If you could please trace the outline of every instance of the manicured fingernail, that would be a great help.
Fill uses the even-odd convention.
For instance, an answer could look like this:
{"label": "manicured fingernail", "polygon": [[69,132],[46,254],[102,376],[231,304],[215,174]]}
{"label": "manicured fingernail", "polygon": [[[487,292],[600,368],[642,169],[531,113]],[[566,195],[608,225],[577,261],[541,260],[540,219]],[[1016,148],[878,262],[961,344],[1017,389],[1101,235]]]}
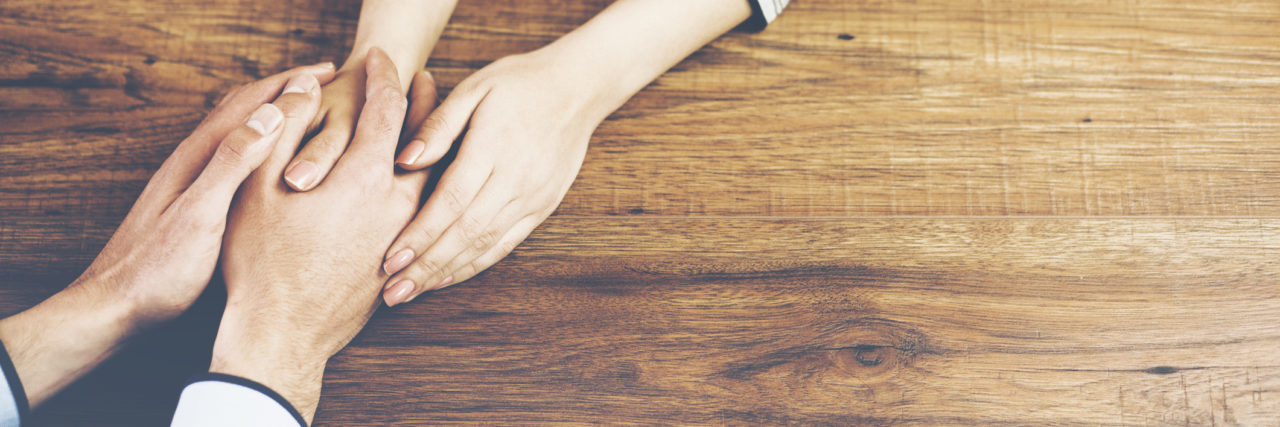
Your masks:
{"label": "manicured fingernail", "polygon": [[273,105],[269,104],[264,104],[255,111],[246,122],[246,126],[252,129],[261,135],[265,136],[274,131],[281,123],[283,116],[279,109]]}
{"label": "manicured fingernail", "polygon": [[312,66],[329,69],[333,69],[335,68],[335,64],[331,61],[327,61],[319,63],[318,63]]}
{"label": "manicured fingernail", "polygon": [[407,144],[397,160],[397,163],[405,166],[412,165],[421,155],[425,149],[425,143],[420,140],[416,139]]}
{"label": "manicured fingernail", "polygon": [[294,189],[306,191],[310,189],[314,184],[318,174],[318,170],[312,162],[303,160],[294,162],[286,171],[284,178]]}
{"label": "manicured fingernail", "polygon": [[403,279],[392,286],[385,296],[385,300],[388,306],[394,306],[410,300],[409,295],[413,290],[414,286],[413,282],[407,279]]}
{"label": "manicured fingernail", "polygon": [[453,280],[453,276],[449,276],[435,286],[429,289],[430,290],[437,290],[447,286],[451,284]]}
{"label": "manicured fingernail", "polygon": [[395,274],[409,264],[409,262],[413,259],[414,253],[411,249],[406,248],[397,252],[386,260],[383,266],[384,272],[389,275]]}
{"label": "manicured fingernail", "polygon": [[315,78],[308,75],[303,74],[294,77],[290,79],[282,93],[282,94],[299,93],[305,93],[314,88],[316,82]]}

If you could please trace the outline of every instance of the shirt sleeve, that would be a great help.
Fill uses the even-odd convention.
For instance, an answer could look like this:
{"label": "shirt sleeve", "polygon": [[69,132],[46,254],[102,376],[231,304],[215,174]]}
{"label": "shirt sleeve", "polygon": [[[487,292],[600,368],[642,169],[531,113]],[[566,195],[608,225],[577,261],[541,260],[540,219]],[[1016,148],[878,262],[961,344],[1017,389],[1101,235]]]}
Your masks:
{"label": "shirt sleeve", "polygon": [[271,389],[254,381],[235,376],[215,373],[208,373],[193,377],[182,391],[171,425],[175,427],[232,426],[261,427],[272,426],[307,426],[305,419],[288,401]]}
{"label": "shirt sleeve", "polygon": [[0,427],[17,427],[21,425],[21,420],[26,417],[29,412],[29,407],[25,392],[8,353],[1,342],[0,345]]}
{"label": "shirt sleeve", "polygon": [[747,23],[749,28],[756,31],[764,29],[769,23],[773,22],[782,11],[789,4],[790,0],[747,0],[750,4],[753,12]]}

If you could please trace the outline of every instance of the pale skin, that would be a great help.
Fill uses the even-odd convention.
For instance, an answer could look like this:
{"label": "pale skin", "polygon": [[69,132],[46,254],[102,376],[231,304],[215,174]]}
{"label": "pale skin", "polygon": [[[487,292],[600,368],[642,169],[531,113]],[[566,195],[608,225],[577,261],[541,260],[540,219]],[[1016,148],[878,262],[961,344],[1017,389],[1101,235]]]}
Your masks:
{"label": "pale skin", "polygon": [[309,190],[319,185],[350,142],[364,103],[365,57],[370,48],[376,47],[384,51],[396,65],[399,81],[406,85],[410,84],[416,73],[422,70],[454,7],[456,0],[370,0],[363,3],[356,37],[352,51],[331,83],[324,85],[321,109],[309,126],[308,131],[318,131],[285,169],[285,181],[291,188],[301,191]]}
{"label": "pale skin", "polygon": [[[336,180],[305,194],[291,191],[278,183],[279,178],[321,106],[321,84],[334,78],[333,64],[298,68],[233,90],[161,166],[99,256],[73,284],[32,308],[0,321],[0,341],[4,342],[32,407],[38,406],[102,362],[143,329],[171,319],[191,306],[207,285],[219,260],[227,287],[227,304],[215,342],[210,371],[247,378],[277,391],[310,422],[316,410],[325,363],[361,330],[378,305],[386,275],[379,269],[382,251],[413,217],[428,173],[424,172],[397,173],[392,163],[403,122],[419,127],[436,103],[435,83],[424,70],[413,75],[410,109],[393,63],[384,52],[372,48],[366,61],[364,118],[353,131],[354,138],[333,169]],[[372,206],[380,215],[360,215]]]}
{"label": "pale skin", "polygon": [[334,73],[332,64],[297,68],[233,90],[177,148],[150,180],[137,201],[98,257],[74,283],[32,308],[0,321],[0,341],[4,342],[32,407],[39,405],[113,354],[130,337],[150,326],[174,318],[192,304],[210,280],[221,250],[228,209],[240,184],[263,162],[284,133],[282,123],[299,108],[317,108],[320,84],[329,81]]}
{"label": "pale skin", "polygon": [[[76,282],[35,307],[0,321],[0,341],[5,342],[32,405],[37,406],[103,361],[141,329],[172,318],[189,307],[206,286],[221,254],[229,295],[209,370],[253,379],[284,395],[309,421],[315,413],[325,362],[361,330],[381,298],[390,306],[406,302],[422,292],[466,280],[503,258],[555,209],[576,176],[595,126],[643,87],[688,54],[746,19],[751,11],[744,0],[619,0],[585,25],[540,50],[500,59],[459,84],[437,111],[433,79],[421,69],[455,2],[444,0],[368,1],[364,6],[355,52],[336,76],[331,65],[295,69],[240,88],[229,94],[161,167],[99,257]],[[428,168],[442,157],[458,139],[458,155],[425,205],[416,209]],[[402,122],[412,131],[412,140],[396,153]],[[300,138],[316,126],[322,130],[294,157]],[[244,188],[227,226],[227,211],[243,182]],[[365,215],[368,206],[378,206],[380,216]],[[397,174],[393,164],[411,172]],[[414,100],[406,107],[405,90]]]}
{"label": "pale skin", "polygon": [[[413,135],[394,160],[401,169],[416,171],[434,166],[458,140],[457,155],[421,209],[385,252],[382,270],[389,275],[381,297],[391,307],[411,300],[420,294],[467,280],[505,257],[554,211],[568,191],[583,162],[590,136],[603,120],[638,91],[694,51],[748,19],[752,10],[746,0],[618,0],[585,24],[541,49],[499,59],[461,82],[419,128],[409,128]],[[404,21],[379,22],[363,14],[389,5],[370,0],[366,2],[357,37],[357,49],[362,41],[393,40],[403,56],[426,59],[437,38],[394,37]],[[306,149],[297,157],[317,164],[314,176],[306,180],[286,174],[285,179],[294,189],[303,190],[324,178],[328,157],[309,156]],[[429,35],[438,36],[444,22],[439,15],[426,15]],[[359,103],[353,99],[335,102]],[[432,11],[446,11],[442,5]]]}
{"label": "pale skin", "polygon": [[297,123],[285,124],[285,131],[298,138],[284,138],[255,174],[247,180],[232,209],[221,265],[227,288],[227,305],[218,331],[210,371],[248,378],[267,386],[288,400],[310,422],[317,407],[325,364],[359,332],[380,304],[381,285],[388,277],[379,269],[382,251],[414,216],[428,174],[424,171],[397,173],[393,161],[406,111],[411,124],[418,125],[430,111],[436,96],[433,81],[421,71],[411,84],[415,108],[409,109],[392,61],[376,48],[365,61],[367,80],[362,116],[350,143],[323,184],[308,192],[294,192],[282,186],[279,180],[311,117],[300,115]]}

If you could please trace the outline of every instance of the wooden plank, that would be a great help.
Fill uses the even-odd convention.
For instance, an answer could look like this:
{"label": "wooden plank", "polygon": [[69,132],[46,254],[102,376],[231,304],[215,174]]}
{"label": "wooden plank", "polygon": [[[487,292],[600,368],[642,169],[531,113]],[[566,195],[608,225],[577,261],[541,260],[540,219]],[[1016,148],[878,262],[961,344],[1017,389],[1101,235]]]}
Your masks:
{"label": "wooden plank", "polygon": [[[1280,422],[1280,367],[1274,355],[1280,350],[1280,263],[1280,219],[1211,219],[899,218],[761,219],[553,218],[511,257],[472,282],[426,296],[403,308],[381,311],[362,335],[330,364],[318,419],[329,425],[432,424],[449,421],[614,421],[621,422],[850,424],[864,422],[908,424],[1211,424],[1271,425]],[[142,346],[156,353],[135,352],[69,393],[86,399],[58,399],[44,415],[55,421],[103,413],[123,422],[162,419],[168,409],[128,402],[173,391],[208,358],[199,337],[216,324],[217,295],[188,325],[144,337]],[[5,229],[42,230],[41,235],[6,235],[0,255],[3,277],[38,278],[83,266],[94,250],[75,253],[66,244],[105,238],[31,220],[5,224]],[[105,401],[87,399],[88,389],[159,361],[159,377]],[[7,312],[51,289],[2,287],[0,308]],[[71,254],[40,266],[38,255],[52,251]],[[164,351],[171,338],[193,343]]]}
{"label": "wooden plank", "polygon": [[[1277,265],[1280,151],[1269,143],[1280,137],[1280,3],[1268,1],[963,1],[865,2],[798,0],[767,32],[729,34],[682,63],[613,115],[597,132],[581,175],[558,213],[512,256],[476,280],[382,314],[331,364],[318,420],[323,426],[541,421],[713,424],[967,424],[1270,425],[1280,423]],[[0,316],[31,306],[74,279],[102,246],[154,169],[226,88],[290,66],[343,57],[354,31],[358,1],[212,2],[197,0],[102,2],[8,0],[0,9],[0,189]],[[122,354],[38,411],[40,425],[164,425],[185,378],[205,367],[221,304],[218,285],[183,319],[141,336]],[[493,59],[544,45],[605,6],[604,0],[542,2],[462,2],[430,65],[446,89]]]}
{"label": "wooden plank", "polygon": [[[1280,150],[1268,142],[1280,138],[1280,43],[1280,3],[1262,1],[1214,3],[1168,0],[1136,3],[1015,1],[993,4],[974,1],[859,2],[816,0],[796,3],[768,32],[731,34],[711,44],[641,93],[599,129],[579,179],[559,212],[571,215],[1190,215],[1280,216]],[[30,191],[0,193],[0,214],[19,215],[127,210],[130,198],[89,189],[90,181],[137,189],[169,148],[196,124],[199,111],[230,85],[298,64],[342,57],[354,29],[354,2],[216,3],[186,1],[115,4],[12,1],[3,6],[0,49],[12,59],[0,67],[1,182]],[[518,2],[463,2],[429,66],[448,87],[494,58],[534,49],[583,21],[607,2],[564,2],[554,11]],[[68,152],[43,148],[86,137],[103,145]],[[108,141],[131,138],[146,151],[114,150]],[[179,115],[143,132],[162,111]]]}

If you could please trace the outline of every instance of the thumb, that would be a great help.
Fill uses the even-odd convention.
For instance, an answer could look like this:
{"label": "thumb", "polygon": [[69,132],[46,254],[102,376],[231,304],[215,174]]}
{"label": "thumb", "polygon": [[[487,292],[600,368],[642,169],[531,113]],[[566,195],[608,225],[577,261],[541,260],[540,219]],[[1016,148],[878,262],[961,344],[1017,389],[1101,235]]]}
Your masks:
{"label": "thumb", "polygon": [[263,104],[244,122],[223,139],[201,173],[188,189],[185,195],[201,200],[209,206],[229,207],[230,203],[241,183],[269,157],[276,142],[281,136],[284,116],[280,109],[272,104]]}
{"label": "thumb", "polygon": [[396,161],[400,167],[411,170],[417,170],[430,166],[441,159],[449,150],[468,124],[474,111],[488,91],[457,88],[442,103],[423,120],[413,139],[401,150]]}

